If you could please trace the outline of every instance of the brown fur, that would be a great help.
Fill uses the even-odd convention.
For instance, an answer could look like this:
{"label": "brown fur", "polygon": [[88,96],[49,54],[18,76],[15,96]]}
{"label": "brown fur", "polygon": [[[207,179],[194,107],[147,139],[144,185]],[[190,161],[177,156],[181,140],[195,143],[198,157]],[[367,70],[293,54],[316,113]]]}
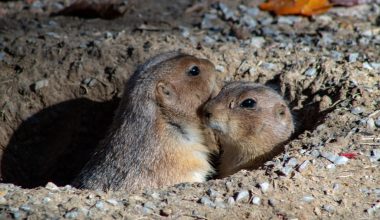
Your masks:
{"label": "brown fur", "polygon": [[[130,191],[146,187],[159,187],[184,182],[193,182],[204,181],[213,171],[208,155],[217,149],[211,145],[207,147],[204,143],[204,128],[198,112],[205,102],[217,91],[215,69],[213,64],[207,60],[188,55],[175,52],[171,52],[156,56],[137,69],[127,83],[125,91],[108,135],[72,185],[83,188],[110,190],[125,190]],[[200,74],[196,76],[189,75],[189,70],[194,66],[199,66]]]}
{"label": "brown fur", "polygon": [[[219,176],[224,177],[232,174],[242,169],[251,169],[260,166],[264,161],[268,159],[279,151],[282,143],[286,141],[290,137],[294,130],[293,120],[290,111],[282,97],[273,90],[266,86],[249,82],[233,82],[225,86],[218,95],[207,103],[204,109],[205,113],[205,120],[209,127],[211,127],[220,141],[222,153],[220,159]],[[255,107],[250,109],[241,107],[241,103],[248,99],[252,99],[256,101]]]}

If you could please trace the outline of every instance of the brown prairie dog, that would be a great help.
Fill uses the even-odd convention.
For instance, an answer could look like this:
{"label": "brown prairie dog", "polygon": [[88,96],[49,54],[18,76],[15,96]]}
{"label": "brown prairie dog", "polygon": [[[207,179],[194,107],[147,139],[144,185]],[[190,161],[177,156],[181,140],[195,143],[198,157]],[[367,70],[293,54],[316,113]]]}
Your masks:
{"label": "brown prairie dog", "polygon": [[154,188],[184,182],[200,182],[205,181],[207,176],[213,173],[213,169],[209,162],[209,154],[218,149],[205,145],[203,124],[200,116],[203,105],[217,91],[215,66],[209,61],[192,56],[175,52],[170,52],[155,56],[138,68],[128,81],[121,101],[117,110],[111,127],[106,138],[102,141],[101,145],[73,183],[75,187],[83,188],[109,190],[124,190],[131,191],[146,187]]}
{"label": "brown prairie dog", "polygon": [[233,82],[226,85],[217,96],[209,101],[205,106],[204,110],[205,122],[214,132],[220,141],[222,154],[220,159],[219,174],[220,177],[225,177],[234,173],[242,169],[249,169],[256,168],[281,150],[281,144],[288,140],[294,130],[294,125],[291,113],[282,97],[269,87],[251,82]]}

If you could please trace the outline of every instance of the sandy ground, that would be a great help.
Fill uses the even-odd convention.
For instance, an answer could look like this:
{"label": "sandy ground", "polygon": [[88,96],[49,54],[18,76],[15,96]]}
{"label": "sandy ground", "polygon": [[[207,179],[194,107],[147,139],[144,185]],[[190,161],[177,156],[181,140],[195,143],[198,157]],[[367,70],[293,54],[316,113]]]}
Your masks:
{"label": "sandy ground", "polygon": [[[0,2],[0,137],[1,173],[0,196],[0,219],[9,219],[105,218],[158,219],[162,218],[185,219],[380,219],[380,51],[380,7],[374,4],[345,8],[335,8],[328,13],[310,18],[290,16],[280,17],[258,10],[256,1],[240,1],[205,4],[197,10],[184,13],[198,2],[181,0],[174,4],[169,1],[127,1],[125,15],[113,20],[91,19],[48,15],[69,5],[70,1],[20,1]],[[123,85],[139,63],[160,52],[179,49],[185,52],[209,59],[217,66],[220,81],[246,80],[269,84],[277,89],[287,99],[296,119],[297,132],[281,153],[257,170],[240,172],[227,178],[211,180],[200,184],[185,183],[160,189],[148,189],[130,194],[115,192],[82,191],[67,186],[88,159],[94,148],[104,135],[119,101]]]}

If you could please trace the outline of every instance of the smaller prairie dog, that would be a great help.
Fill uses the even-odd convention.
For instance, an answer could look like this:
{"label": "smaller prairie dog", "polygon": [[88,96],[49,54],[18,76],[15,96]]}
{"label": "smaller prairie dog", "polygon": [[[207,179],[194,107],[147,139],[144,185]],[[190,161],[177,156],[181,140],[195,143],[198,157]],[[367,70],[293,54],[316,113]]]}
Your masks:
{"label": "smaller prairie dog", "polygon": [[216,83],[216,73],[214,65],[208,60],[176,52],[170,52],[155,56],[138,68],[128,81],[109,133],[73,183],[75,187],[81,188],[107,190],[120,190],[133,191],[146,187],[155,188],[185,182],[200,182],[205,181],[207,176],[214,172],[213,168],[209,162],[209,154],[218,150],[214,146],[206,145],[206,131],[201,119],[202,107],[219,89]]}
{"label": "smaller prairie dog", "polygon": [[205,123],[212,129],[219,140],[221,147],[221,151],[219,171],[219,177],[225,177],[234,173],[242,169],[249,169],[256,168],[271,157],[278,153],[281,148],[281,144],[288,140],[294,130],[294,125],[291,113],[285,101],[280,95],[270,88],[266,86],[250,82],[233,82],[226,85],[217,96],[208,102],[204,108],[204,115]]}

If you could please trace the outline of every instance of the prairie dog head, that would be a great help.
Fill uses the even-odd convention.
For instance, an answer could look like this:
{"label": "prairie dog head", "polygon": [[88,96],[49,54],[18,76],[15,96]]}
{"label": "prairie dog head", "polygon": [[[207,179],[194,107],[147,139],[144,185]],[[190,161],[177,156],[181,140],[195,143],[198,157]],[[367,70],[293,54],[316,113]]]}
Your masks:
{"label": "prairie dog head", "polygon": [[258,165],[262,160],[280,144],[284,142],[290,137],[294,130],[293,120],[290,111],[282,97],[273,90],[263,85],[247,82],[234,82],[226,85],[216,97],[211,100],[205,105],[204,112],[204,119],[206,123],[215,133],[220,141],[223,152],[221,156],[221,166],[220,170],[222,176],[228,175],[243,168],[251,168]]}
{"label": "prairie dog head", "polygon": [[200,122],[199,110],[206,101],[210,99],[212,95],[216,93],[218,89],[216,82],[216,73],[214,65],[209,61],[205,59],[200,59],[190,55],[181,54],[160,64],[155,70],[162,73],[161,77],[158,78],[155,89],[155,93],[156,101],[159,106],[162,113],[171,120],[172,120],[176,123],[186,122],[186,123],[195,121]]}

